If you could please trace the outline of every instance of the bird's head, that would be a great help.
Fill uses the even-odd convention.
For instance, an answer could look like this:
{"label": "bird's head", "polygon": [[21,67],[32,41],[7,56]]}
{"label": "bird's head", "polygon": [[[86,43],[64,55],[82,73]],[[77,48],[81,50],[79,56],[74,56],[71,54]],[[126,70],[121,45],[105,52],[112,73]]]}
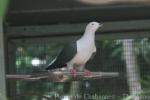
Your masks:
{"label": "bird's head", "polygon": [[94,32],[98,30],[98,28],[102,26],[103,25],[97,22],[90,22],[86,27],[86,31],[93,31]]}

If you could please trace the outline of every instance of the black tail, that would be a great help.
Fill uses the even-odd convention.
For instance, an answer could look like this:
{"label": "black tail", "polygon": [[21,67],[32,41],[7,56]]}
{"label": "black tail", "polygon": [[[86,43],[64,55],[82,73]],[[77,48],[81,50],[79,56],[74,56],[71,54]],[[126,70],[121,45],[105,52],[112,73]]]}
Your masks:
{"label": "black tail", "polygon": [[49,67],[46,67],[48,68],[44,68],[47,70],[49,70]]}
{"label": "black tail", "polygon": [[68,66],[65,64],[58,64],[54,63],[50,65],[45,69],[47,70],[51,70],[59,68],[62,68]]}
{"label": "black tail", "polygon": [[49,66],[45,69],[48,70],[52,70],[57,68],[56,65],[52,64],[51,65],[47,65]]}

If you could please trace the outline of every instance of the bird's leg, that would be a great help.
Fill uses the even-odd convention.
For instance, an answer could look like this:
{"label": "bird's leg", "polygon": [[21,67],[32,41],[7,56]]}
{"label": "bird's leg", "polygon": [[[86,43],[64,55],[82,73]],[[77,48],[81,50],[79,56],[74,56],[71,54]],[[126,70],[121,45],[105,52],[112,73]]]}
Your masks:
{"label": "bird's leg", "polygon": [[89,70],[85,69],[85,64],[81,64],[83,65],[78,66],[78,70],[81,72],[85,72],[83,73],[84,77],[91,77],[92,76],[92,72]]}
{"label": "bird's leg", "polygon": [[84,71],[84,75],[85,77],[89,77],[92,76],[92,72],[89,70],[85,69]]}
{"label": "bird's leg", "polygon": [[73,77],[76,77],[77,76],[77,72],[76,68],[72,68],[71,70],[70,68],[70,72]]}

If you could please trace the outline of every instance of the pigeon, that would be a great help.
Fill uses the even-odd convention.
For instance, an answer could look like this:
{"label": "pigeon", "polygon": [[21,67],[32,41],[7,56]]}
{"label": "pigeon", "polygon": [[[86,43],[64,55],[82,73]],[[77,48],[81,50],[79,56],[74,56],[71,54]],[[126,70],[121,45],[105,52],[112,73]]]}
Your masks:
{"label": "pigeon", "polygon": [[91,59],[93,58],[96,52],[95,37],[95,33],[98,29],[98,28],[102,26],[103,25],[97,22],[91,22],[86,26],[85,31],[82,37],[75,41],[72,41],[65,45],[64,47],[57,56],[48,66],[46,69],[46,70],[50,70],[48,71],[59,68],[63,68],[65,67],[70,71],[71,75],[76,76],[77,71],[85,72],[84,73],[85,76],[89,76],[91,75],[91,71],[90,71],[86,69],[85,68],[86,63]]}

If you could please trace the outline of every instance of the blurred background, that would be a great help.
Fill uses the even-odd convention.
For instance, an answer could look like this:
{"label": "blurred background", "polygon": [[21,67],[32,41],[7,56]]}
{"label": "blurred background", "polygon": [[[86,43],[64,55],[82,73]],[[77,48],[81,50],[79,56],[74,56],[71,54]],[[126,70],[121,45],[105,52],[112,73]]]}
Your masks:
{"label": "blurred background", "polygon": [[[2,34],[0,38],[1,45],[0,58],[1,69],[0,80],[0,98],[5,99],[6,96],[8,100],[150,100],[150,12],[150,0],[10,0],[8,1],[2,0],[1,7],[1,19],[0,23],[1,30],[0,34]],[[83,34],[85,26],[89,21],[96,21],[102,23],[103,27],[98,30],[96,34],[96,39],[97,53],[93,60],[89,61],[85,68],[95,72],[101,71],[104,72],[119,72],[119,77],[105,78],[92,80],[58,83],[60,82],[40,81],[33,81],[13,80],[4,78],[6,74],[36,74],[41,73],[54,58],[66,43],[79,38]]]}

